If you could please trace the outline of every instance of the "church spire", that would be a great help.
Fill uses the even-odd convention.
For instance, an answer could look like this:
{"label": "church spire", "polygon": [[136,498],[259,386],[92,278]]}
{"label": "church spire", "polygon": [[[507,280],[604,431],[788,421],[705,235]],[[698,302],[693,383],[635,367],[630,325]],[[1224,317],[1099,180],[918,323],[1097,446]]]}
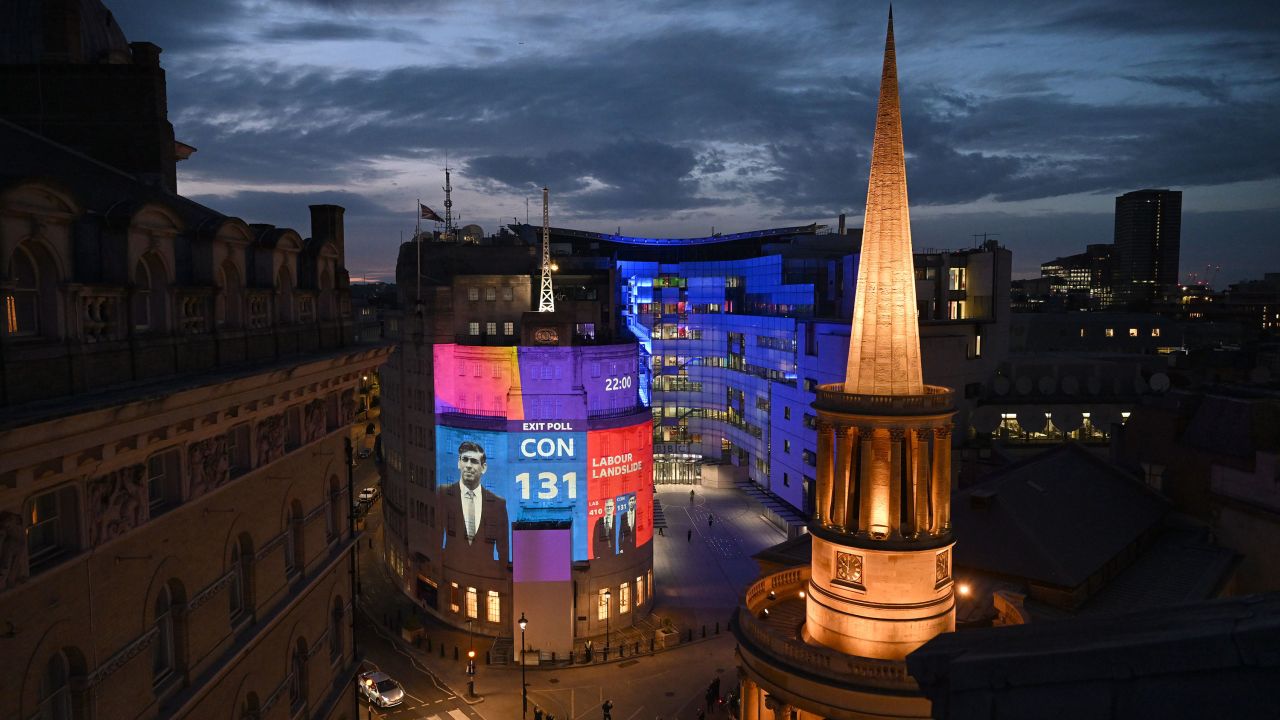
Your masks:
{"label": "church spire", "polygon": [[844,392],[881,395],[921,395],[924,391],[922,376],[913,262],[892,17],[890,9],[878,106]]}

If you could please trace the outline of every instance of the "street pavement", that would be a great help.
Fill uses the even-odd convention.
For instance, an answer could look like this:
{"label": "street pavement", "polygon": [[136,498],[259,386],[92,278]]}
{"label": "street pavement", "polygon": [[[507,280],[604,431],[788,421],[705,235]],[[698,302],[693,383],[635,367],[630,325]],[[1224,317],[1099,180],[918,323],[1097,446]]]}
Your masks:
{"label": "street pavement", "polygon": [[[692,502],[687,484],[658,487],[667,522],[664,535],[654,535],[656,599],[646,627],[656,627],[668,618],[688,641],[672,649],[589,664],[525,668],[528,696],[527,718],[535,718],[535,707],[558,720],[602,719],[601,703],[611,699],[613,720],[692,720],[705,702],[707,684],[719,676],[723,695],[736,688],[734,644],[727,622],[747,587],[760,573],[751,555],[786,538],[784,533],[763,519],[760,508],[735,489],[696,488]],[[486,665],[485,657],[495,640],[450,628],[418,611],[426,629],[426,642],[417,648],[399,639],[400,619],[415,611],[412,601],[398,590],[381,563],[382,501],[380,497],[366,517],[366,540],[360,549],[361,598],[357,642],[366,660],[404,684],[408,697],[403,705],[368,715],[408,720],[511,720],[522,717],[521,674],[518,664]],[[476,698],[467,696],[466,653],[470,646],[477,650]],[[356,468],[357,488],[377,485],[373,461],[365,460]],[[724,709],[712,707],[709,718],[728,717]],[[605,645],[603,636],[591,639],[597,650]],[[614,631],[615,648],[622,633]],[[641,637],[634,629],[629,637]]]}

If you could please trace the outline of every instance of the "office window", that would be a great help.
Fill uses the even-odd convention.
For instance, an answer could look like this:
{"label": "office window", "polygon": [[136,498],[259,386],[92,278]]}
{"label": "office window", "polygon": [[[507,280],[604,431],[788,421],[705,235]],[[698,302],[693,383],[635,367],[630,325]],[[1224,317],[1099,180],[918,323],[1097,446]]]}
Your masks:
{"label": "office window", "polygon": [[791,411],[789,406],[784,406],[784,419],[788,420],[791,419]]}
{"label": "office window", "polygon": [[607,595],[608,589],[600,589],[598,597],[597,616],[597,620],[604,620],[608,617],[609,611],[609,599]]}
{"label": "office window", "polygon": [[466,591],[466,616],[474,619],[478,619],[478,593],[476,587],[468,587]]}
{"label": "office window", "polygon": [[486,335],[497,335],[497,326],[496,322],[486,322]]}
{"label": "office window", "polygon": [[622,614],[629,612],[630,608],[630,584],[623,582],[619,589],[619,613]]}
{"label": "office window", "polygon": [[786,488],[790,486],[789,477],[789,473],[783,472],[783,484]]}
{"label": "office window", "polygon": [[455,582],[450,582],[450,603],[451,611],[455,612],[459,612],[460,608],[460,592],[459,585]]}
{"label": "office window", "polygon": [[645,592],[645,580],[644,576],[638,576],[635,578],[636,590],[636,606],[643,605],[646,599]]}
{"label": "office window", "polygon": [[469,322],[469,334],[473,336],[478,336],[480,333],[480,322]]}
{"label": "office window", "polygon": [[479,298],[479,289],[475,287],[468,287],[468,299],[471,301],[477,301]]}
{"label": "office window", "polygon": [[503,326],[505,335],[510,336],[514,334],[514,322],[504,322]]}
{"label": "office window", "polygon": [[1135,337],[1135,338],[1139,336],[1138,328],[1129,328],[1129,337]]}
{"label": "office window", "polygon": [[484,291],[484,297],[486,301],[492,301],[496,300],[496,288],[492,287],[486,287]]}
{"label": "office window", "polygon": [[501,620],[500,603],[500,597],[497,591],[490,590],[487,594],[486,615],[487,621],[491,623],[499,623]]}
{"label": "office window", "polygon": [[789,440],[784,440],[784,453],[785,453],[789,454],[790,452],[791,445]]}
{"label": "office window", "polygon": [[509,301],[513,300],[513,289],[510,287],[503,287],[502,290],[502,299],[505,301]]}
{"label": "office window", "polygon": [[948,272],[949,290],[967,290],[966,268],[960,267],[951,267]]}
{"label": "office window", "polygon": [[1160,337],[1161,333],[1160,328],[1152,328],[1151,333],[1151,337]]}
{"label": "office window", "polygon": [[966,317],[965,312],[965,301],[948,301],[948,319],[955,320],[963,319]]}
{"label": "office window", "polygon": [[1114,328],[1106,328],[1104,333],[1106,337],[1111,338],[1109,337],[1114,337],[1115,333]]}

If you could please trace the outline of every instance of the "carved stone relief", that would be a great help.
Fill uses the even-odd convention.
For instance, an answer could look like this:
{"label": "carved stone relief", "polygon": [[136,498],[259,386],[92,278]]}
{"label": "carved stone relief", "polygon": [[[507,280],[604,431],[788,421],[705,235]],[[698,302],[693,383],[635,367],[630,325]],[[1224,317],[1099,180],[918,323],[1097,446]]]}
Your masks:
{"label": "carved stone relief", "polygon": [[941,552],[936,555],[936,567],[935,572],[937,584],[941,584],[949,580],[951,576],[950,557],[950,549]]}
{"label": "carved stone relief", "polygon": [[266,465],[282,457],[285,453],[285,439],[283,415],[275,415],[262,419],[257,426],[257,466]]}
{"label": "carved stone relief", "polygon": [[349,425],[353,423],[355,418],[355,396],[354,391],[349,390],[342,393],[340,400],[340,416],[342,425]]}
{"label": "carved stone relief", "polygon": [[188,447],[188,476],[190,480],[190,498],[194,499],[214,490],[229,481],[230,464],[228,455],[227,440],[225,436],[218,436],[194,443]]}
{"label": "carved stone relief", "polygon": [[0,591],[17,586],[29,578],[29,566],[26,541],[21,514],[9,512],[0,512]]}
{"label": "carved stone relief", "polygon": [[304,444],[312,442],[323,436],[326,430],[326,419],[325,404],[323,400],[316,400],[304,406]]}
{"label": "carved stone relief", "polygon": [[88,482],[87,491],[90,526],[90,543],[96,546],[128,532],[149,519],[149,510],[144,465],[139,464],[122,468]]}

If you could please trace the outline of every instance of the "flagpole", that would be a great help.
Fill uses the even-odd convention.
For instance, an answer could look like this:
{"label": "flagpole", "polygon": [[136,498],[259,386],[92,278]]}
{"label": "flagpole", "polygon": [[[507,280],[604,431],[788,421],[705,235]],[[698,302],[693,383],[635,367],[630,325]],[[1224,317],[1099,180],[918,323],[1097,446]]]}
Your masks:
{"label": "flagpole", "polygon": [[415,241],[417,253],[417,281],[416,302],[420,307],[421,301],[421,245],[420,222],[422,211],[420,199],[418,197],[418,205],[416,209],[416,222]]}

